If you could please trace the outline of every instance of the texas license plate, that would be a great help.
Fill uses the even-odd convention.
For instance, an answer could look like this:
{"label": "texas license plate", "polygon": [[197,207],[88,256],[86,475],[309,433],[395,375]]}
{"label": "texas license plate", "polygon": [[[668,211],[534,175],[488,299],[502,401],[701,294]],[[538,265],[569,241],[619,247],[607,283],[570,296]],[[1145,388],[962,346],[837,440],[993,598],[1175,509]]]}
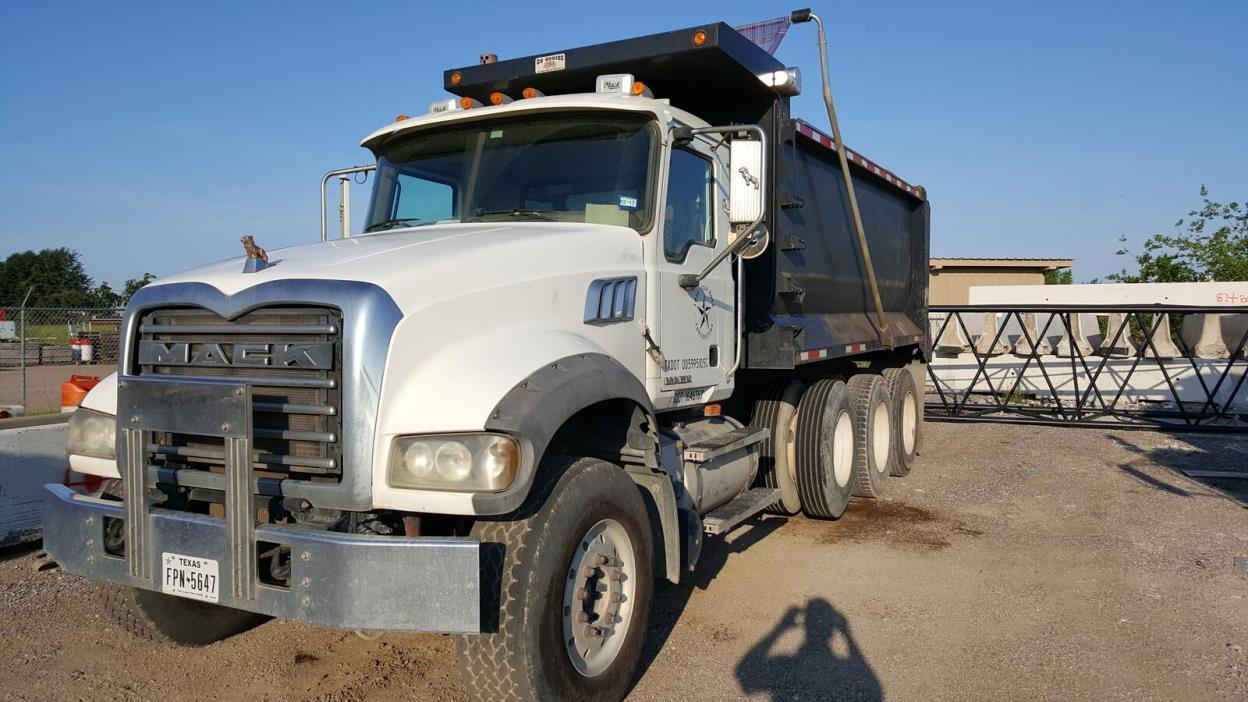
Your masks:
{"label": "texas license plate", "polygon": [[162,556],[162,589],[164,593],[215,603],[219,601],[219,575],[218,562],[212,559],[165,552]]}

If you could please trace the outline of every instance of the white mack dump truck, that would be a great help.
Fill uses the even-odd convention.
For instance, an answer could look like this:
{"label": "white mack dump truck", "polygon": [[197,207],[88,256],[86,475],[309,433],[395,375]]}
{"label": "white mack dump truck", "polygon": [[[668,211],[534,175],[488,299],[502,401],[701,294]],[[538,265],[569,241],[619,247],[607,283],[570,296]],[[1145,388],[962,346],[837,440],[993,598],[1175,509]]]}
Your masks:
{"label": "white mack dump truck", "polygon": [[928,206],[924,193],[788,113],[799,75],[724,23],[717,23],[623,41],[448,70],[444,87],[456,97],[378,130],[362,142],[377,158],[365,234],[220,262],[159,280],[138,292],[126,312],[120,368],[92,392],[70,421],[69,456],[74,471],[113,479],[97,494],[47,485],[45,548],[68,570],[100,581],[101,605],[129,631],[164,642],[203,646],[276,616],[358,631],[398,630],[455,633],[463,681],[476,699],[621,699],[636,673],[656,578],[678,582],[697,565],[701,545],[761,511],[836,520],[853,495],[876,496],[912,468],[921,438],[922,396],[915,377],[929,351],[925,330]]}

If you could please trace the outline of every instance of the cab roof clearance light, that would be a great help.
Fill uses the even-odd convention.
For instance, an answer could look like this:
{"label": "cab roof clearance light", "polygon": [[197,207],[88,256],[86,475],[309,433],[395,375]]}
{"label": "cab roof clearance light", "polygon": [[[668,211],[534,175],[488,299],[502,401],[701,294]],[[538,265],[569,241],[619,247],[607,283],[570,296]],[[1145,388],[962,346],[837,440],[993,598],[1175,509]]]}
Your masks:
{"label": "cab roof clearance light", "polygon": [[492,92],[489,98],[492,105],[501,105],[509,103],[513,101],[513,98],[501,92]]}

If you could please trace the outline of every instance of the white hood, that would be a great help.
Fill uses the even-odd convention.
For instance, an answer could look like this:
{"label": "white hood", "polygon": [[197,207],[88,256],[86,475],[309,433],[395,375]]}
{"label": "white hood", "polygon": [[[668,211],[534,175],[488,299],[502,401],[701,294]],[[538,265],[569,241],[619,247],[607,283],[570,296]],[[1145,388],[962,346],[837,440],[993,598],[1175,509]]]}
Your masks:
{"label": "white hood", "polygon": [[347,280],[373,283],[387,291],[405,314],[436,301],[527,280],[539,279],[568,272],[641,267],[641,237],[631,229],[607,225],[545,222],[430,225],[269,251],[270,266],[255,273],[243,273],[244,257],[224,260],[159,279],[154,285],[190,282],[208,283],[228,296],[263,282],[294,279]]}

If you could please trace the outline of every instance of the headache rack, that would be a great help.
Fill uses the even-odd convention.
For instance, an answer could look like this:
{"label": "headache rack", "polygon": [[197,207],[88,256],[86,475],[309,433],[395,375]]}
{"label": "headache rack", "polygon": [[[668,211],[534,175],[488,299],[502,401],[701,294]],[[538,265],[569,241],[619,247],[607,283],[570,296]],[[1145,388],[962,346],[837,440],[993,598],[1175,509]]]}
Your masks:
{"label": "headache rack", "polygon": [[[141,378],[242,381],[250,386],[252,399],[252,467],[258,477],[338,482],[342,474],[341,371],[342,365],[341,312],[325,307],[284,306],[259,308],[228,321],[214,312],[196,308],[156,309],[141,317],[134,369]],[[171,470],[222,471],[227,453],[223,438],[153,431],[147,449],[149,463],[162,475]]]}

